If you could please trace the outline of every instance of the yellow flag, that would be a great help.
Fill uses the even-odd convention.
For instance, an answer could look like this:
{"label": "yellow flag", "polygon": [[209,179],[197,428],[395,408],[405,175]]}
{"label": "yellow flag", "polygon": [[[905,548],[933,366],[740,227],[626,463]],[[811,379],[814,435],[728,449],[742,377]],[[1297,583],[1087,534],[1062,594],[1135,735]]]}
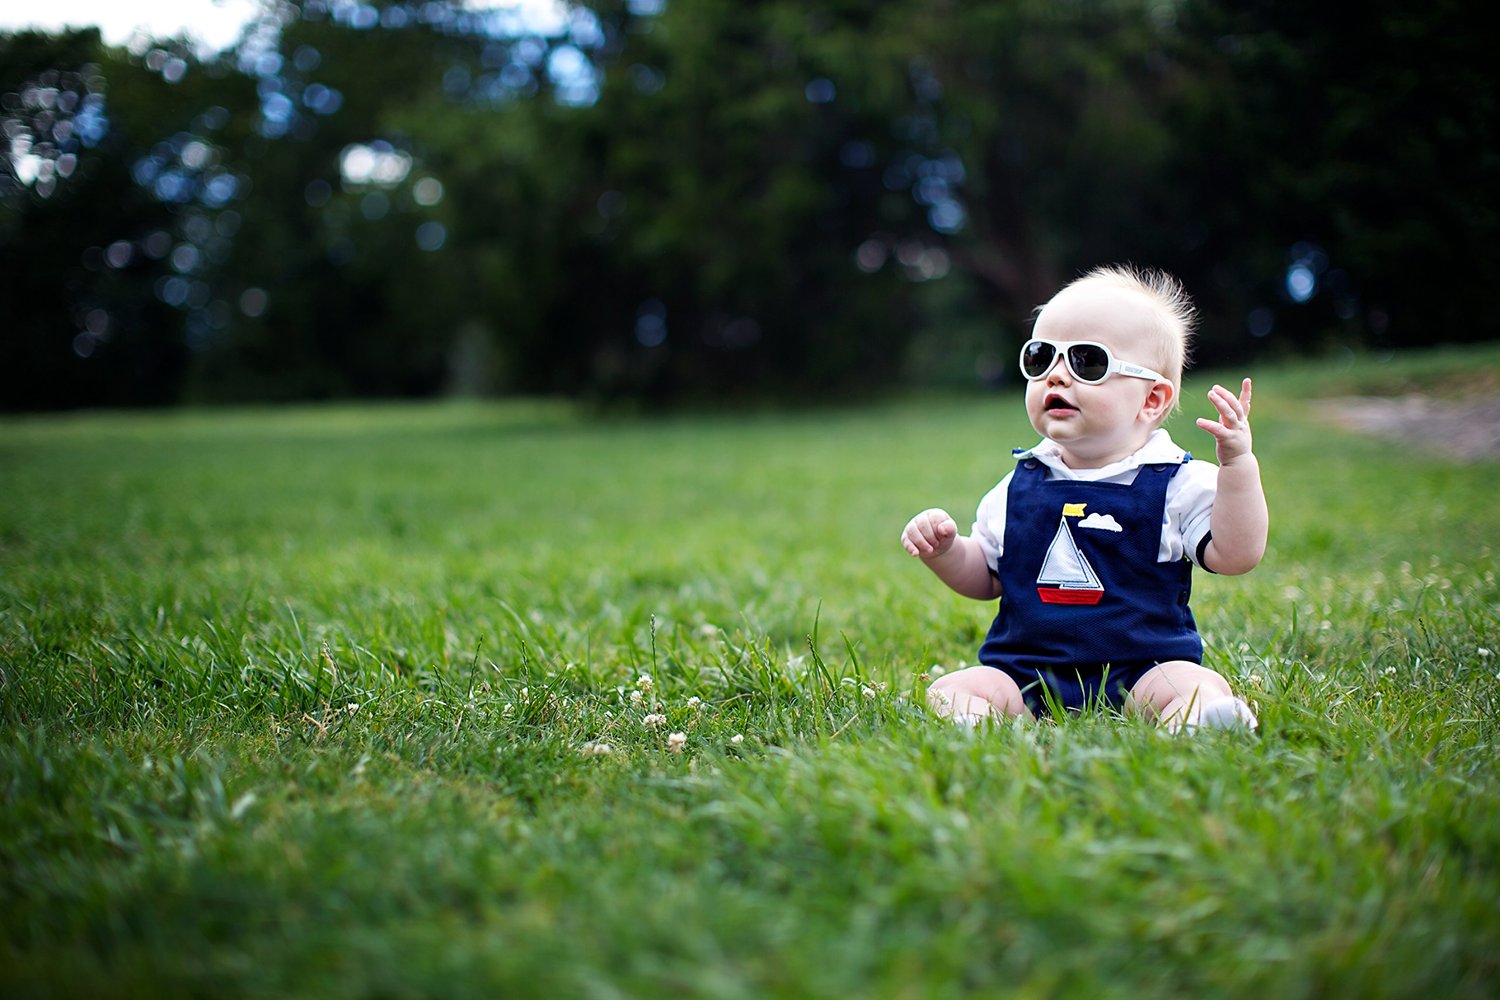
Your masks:
{"label": "yellow flag", "polygon": [[1062,516],[1067,517],[1083,517],[1085,512],[1086,503],[1064,503],[1062,511]]}

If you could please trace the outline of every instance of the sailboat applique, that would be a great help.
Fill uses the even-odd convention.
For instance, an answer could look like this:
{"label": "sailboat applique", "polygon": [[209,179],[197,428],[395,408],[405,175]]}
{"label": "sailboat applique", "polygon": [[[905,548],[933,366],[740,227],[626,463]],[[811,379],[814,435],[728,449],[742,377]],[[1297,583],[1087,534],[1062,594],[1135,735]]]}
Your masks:
{"label": "sailboat applique", "polygon": [[1095,571],[1077,545],[1068,523],[1068,517],[1083,517],[1086,504],[1064,504],[1058,529],[1047,551],[1037,579],[1037,591],[1042,602],[1052,604],[1094,605],[1104,596],[1104,588]]}

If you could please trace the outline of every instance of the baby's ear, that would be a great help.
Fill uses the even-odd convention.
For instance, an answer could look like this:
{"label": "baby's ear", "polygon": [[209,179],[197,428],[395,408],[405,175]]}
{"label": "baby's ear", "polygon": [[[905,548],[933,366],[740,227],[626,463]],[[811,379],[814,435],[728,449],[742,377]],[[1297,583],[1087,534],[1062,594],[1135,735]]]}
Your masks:
{"label": "baby's ear", "polygon": [[1141,415],[1154,425],[1160,425],[1171,414],[1175,398],[1175,390],[1171,383],[1157,380],[1151,387],[1142,405]]}

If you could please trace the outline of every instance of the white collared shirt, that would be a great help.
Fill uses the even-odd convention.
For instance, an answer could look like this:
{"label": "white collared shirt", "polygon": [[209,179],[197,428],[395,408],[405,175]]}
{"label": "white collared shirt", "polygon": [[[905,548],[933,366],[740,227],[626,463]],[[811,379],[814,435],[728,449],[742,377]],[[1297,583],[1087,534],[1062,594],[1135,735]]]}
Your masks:
{"label": "white collared shirt", "polygon": [[[1197,551],[1208,533],[1217,484],[1218,467],[1211,462],[1194,459],[1184,464],[1169,482],[1157,561],[1172,562],[1185,557],[1197,564]],[[1141,465],[1182,462],[1186,452],[1175,444],[1166,430],[1157,428],[1139,450],[1121,461],[1096,469],[1073,469],[1062,463],[1060,446],[1045,438],[1036,447],[1015,453],[1016,461],[1034,457],[1048,469],[1047,479],[1132,484]],[[980,500],[971,536],[980,543],[990,570],[995,571],[1003,548],[1008,490],[1013,471]]]}

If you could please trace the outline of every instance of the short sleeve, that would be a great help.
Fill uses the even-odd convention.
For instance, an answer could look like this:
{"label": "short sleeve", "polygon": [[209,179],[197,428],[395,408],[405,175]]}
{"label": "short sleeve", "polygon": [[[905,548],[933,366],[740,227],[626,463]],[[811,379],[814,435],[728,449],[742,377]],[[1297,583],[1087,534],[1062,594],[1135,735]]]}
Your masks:
{"label": "short sleeve", "polygon": [[998,562],[1003,550],[1008,490],[1012,474],[1007,474],[998,485],[991,489],[980,501],[970,536],[980,545],[988,567],[992,573],[998,573]]}
{"label": "short sleeve", "polygon": [[1218,467],[1209,461],[1193,460],[1186,463],[1173,478],[1166,497],[1166,511],[1160,555],[1161,561],[1175,561],[1186,557],[1197,564],[1199,550],[1209,533],[1212,512],[1217,489]]}

